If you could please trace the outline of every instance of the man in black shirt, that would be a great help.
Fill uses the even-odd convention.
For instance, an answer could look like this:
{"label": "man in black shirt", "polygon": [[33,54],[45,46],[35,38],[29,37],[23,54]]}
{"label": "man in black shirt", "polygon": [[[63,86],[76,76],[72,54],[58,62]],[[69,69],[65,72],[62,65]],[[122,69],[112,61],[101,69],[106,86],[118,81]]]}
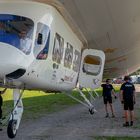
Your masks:
{"label": "man in black shirt", "polygon": [[[125,124],[124,122],[123,126],[130,126],[128,125],[132,126],[133,125],[134,117],[134,110],[133,112],[134,108],[135,100],[136,99],[135,94],[135,89],[134,85],[130,82],[130,78],[129,76],[125,76],[124,79],[125,83],[123,83],[120,89],[120,91],[121,103],[124,104],[125,120]],[[130,123],[129,125],[128,117],[128,113],[129,111],[130,119]]]}
{"label": "man in black shirt", "polygon": [[110,117],[109,116],[107,105],[109,103],[111,109],[112,115],[112,117],[115,117],[114,112],[114,110],[112,104],[112,93],[114,96],[116,100],[117,97],[115,95],[114,89],[112,85],[110,83],[110,79],[107,79],[106,82],[106,84],[103,84],[101,85],[103,89],[103,100],[105,105],[106,117]]}

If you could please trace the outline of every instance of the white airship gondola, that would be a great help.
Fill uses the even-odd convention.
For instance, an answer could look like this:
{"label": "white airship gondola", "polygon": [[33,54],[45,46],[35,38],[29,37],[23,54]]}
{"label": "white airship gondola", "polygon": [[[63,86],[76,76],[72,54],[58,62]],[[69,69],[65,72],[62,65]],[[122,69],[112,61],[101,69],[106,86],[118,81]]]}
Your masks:
{"label": "white airship gondola", "polygon": [[[53,6],[46,4],[37,2],[29,1],[0,1],[0,78],[1,86],[11,88],[13,89],[14,101],[14,108],[10,118],[7,131],[9,138],[14,138],[18,130],[23,111],[23,106],[21,97],[22,93],[19,91],[26,89],[30,90],[55,91],[65,92],[69,96],[70,96],[84,105],[88,108],[91,114],[94,112],[93,106],[91,102],[85,97],[80,87],[89,88],[94,89],[100,86],[102,79],[105,57],[104,53],[102,51],[91,49],[85,49],[82,42],[73,31],[60,13]],[[71,91],[76,87],[83,98],[84,98],[85,102],[80,101],[71,95]]]}

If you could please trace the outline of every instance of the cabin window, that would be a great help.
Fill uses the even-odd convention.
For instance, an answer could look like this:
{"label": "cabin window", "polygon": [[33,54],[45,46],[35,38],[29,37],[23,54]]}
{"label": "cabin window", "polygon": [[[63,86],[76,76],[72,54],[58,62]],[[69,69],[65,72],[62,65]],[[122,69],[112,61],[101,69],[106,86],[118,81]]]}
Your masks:
{"label": "cabin window", "polygon": [[29,55],[31,51],[32,43],[33,32],[34,24],[32,20],[26,17],[14,15],[6,14],[0,14],[0,42],[8,44],[15,47],[24,53],[24,54]]}
{"label": "cabin window", "polygon": [[65,67],[70,68],[71,68],[72,64],[73,56],[73,46],[69,43],[67,43],[67,46],[65,50],[64,64]]}
{"label": "cabin window", "polygon": [[49,44],[50,38],[50,30],[48,26],[44,24],[39,22],[37,25],[36,37],[35,42],[34,54],[37,59],[42,60],[46,59],[48,55]]}
{"label": "cabin window", "polygon": [[62,60],[64,49],[64,40],[57,32],[55,35],[54,44],[52,56],[52,60],[55,61],[55,62],[60,64]]}
{"label": "cabin window", "polygon": [[97,56],[95,56],[87,55],[84,59],[83,68],[83,72],[89,75],[95,75],[95,76],[99,74],[101,69],[101,58]]}
{"label": "cabin window", "polygon": [[79,51],[75,50],[74,55],[73,68],[74,71],[77,72],[79,71],[80,65],[81,55]]}

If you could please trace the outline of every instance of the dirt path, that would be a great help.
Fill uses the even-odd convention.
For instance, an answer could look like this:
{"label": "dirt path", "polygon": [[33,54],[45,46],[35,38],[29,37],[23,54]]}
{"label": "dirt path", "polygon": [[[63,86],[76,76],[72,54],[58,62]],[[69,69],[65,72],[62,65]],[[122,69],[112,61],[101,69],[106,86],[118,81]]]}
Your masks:
{"label": "dirt path", "polygon": [[[125,136],[140,137],[140,104],[139,99],[140,101],[140,95],[138,95],[137,98],[136,111],[136,115],[137,117],[135,123],[133,127],[125,128],[122,127],[123,122],[122,113],[122,108],[120,103],[118,99],[114,102],[114,105],[116,117],[114,118],[105,118],[104,106],[103,105],[102,98],[97,98],[95,102],[94,103],[98,112],[96,114],[92,115],[89,114],[86,108],[81,105],[77,105],[69,108],[60,112],[55,113],[47,115],[44,117],[40,118],[37,120],[31,120],[27,122],[22,122],[16,138],[15,140],[94,140],[96,135],[97,136]],[[5,131],[0,132],[0,140],[8,140],[6,133],[6,129]]]}

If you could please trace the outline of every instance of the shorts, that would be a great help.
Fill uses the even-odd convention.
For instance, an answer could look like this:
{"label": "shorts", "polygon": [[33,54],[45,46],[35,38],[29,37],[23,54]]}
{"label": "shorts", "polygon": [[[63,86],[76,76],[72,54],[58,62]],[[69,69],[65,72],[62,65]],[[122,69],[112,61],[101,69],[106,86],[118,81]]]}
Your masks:
{"label": "shorts", "polygon": [[134,109],[134,104],[133,100],[125,100],[124,103],[124,110],[128,110],[133,111]]}
{"label": "shorts", "polygon": [[104,104],[110,103],[111,105],[112,103],[112,97],[105,96],[104,98],[103,96]]}

